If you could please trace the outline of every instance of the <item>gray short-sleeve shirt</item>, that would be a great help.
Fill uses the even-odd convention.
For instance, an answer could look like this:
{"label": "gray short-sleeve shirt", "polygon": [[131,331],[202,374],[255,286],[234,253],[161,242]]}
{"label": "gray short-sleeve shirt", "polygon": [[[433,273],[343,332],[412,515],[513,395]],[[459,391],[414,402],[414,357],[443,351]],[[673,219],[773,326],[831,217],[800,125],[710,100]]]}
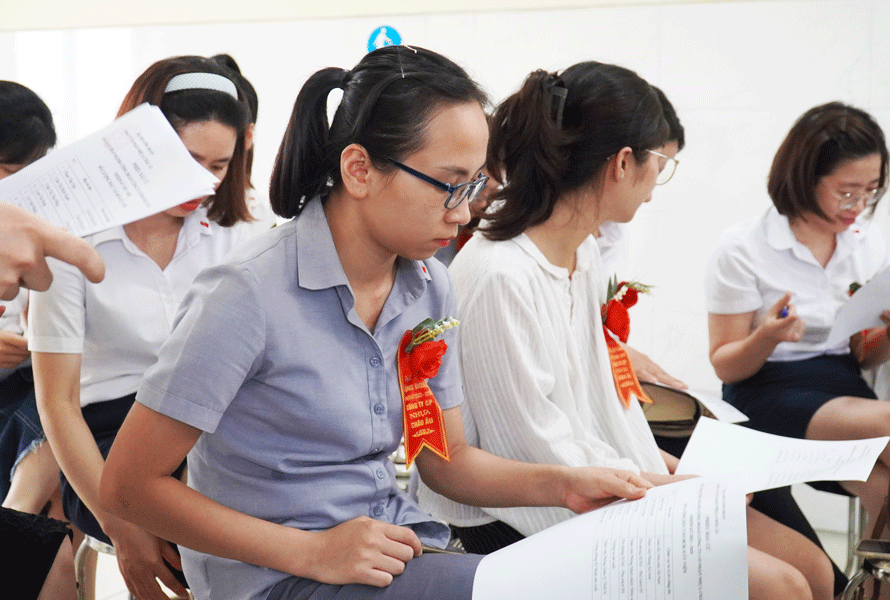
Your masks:
{"label": "gray short-sleeve shirt", "polygon": [[[401,400],[396,371],[396,352],[402,336],[424,319],[454,316],[453,290],[444,267],[435,260],[419,262],[400,259],[395,282],[372,335],[354,311],[354,298],[338,258],[320,200],[314,198],[297,219],[276,228],[241,248],[229,261],[200,275],[182,304],[172,336],[162,349],[158,363],[147,372],[136,400],[150,408],[204,431],[189,456],[189,485],[228,507],[274,522],[309,530],[324,530],[361,515],[414,528],[423,542],[443,547],[449,536],[448,528],[425,513],[398,488],[389,455],[397,449],[402,433]],[[200,595],[214,600],[259,598],[286,574],[182,549],[187,576]],[[463,399],[456,351],[448,351],[437,376],[428,382],[443,409],[459,406]],[[454,342],[454,329],[443,335],[449,346]]]}

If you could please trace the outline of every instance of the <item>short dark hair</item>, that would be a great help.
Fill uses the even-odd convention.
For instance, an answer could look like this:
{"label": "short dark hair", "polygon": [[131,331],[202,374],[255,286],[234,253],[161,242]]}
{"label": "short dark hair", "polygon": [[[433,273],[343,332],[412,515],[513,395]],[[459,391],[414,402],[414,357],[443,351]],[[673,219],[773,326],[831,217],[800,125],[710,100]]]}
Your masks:
{"label": "short dark hair", "polygon": [[879,188],[886,188],[888,169],[888,150],[883,132],[875,120],[863,110],[838,102],[831,102],[809,109],[797,120],[778,149],[770,169],[767,190],[779,213],[793,219],[809,213],[825,219],[829,219],[819,206],[815,190],[821,178],[832,173],[843,163],[877,154],[881,157]]}
{"label": "short dark hair", "polygon": [[[337,68],[326,68],[310,76],[299,93],[274,165],[270,189],[271,206],[277,215],[288,218],[299,215],[306,201],[332,187],[341,186],[340,156],[344,148],[352,143],[363,145],[377,170],[388,172],[395,169],[383,156],[400,160],[424,147],[427,126],[435,111],[441,106],[473,102],[486,106],[487,96],[462,68],[443,56],[422,48],[395,45],[378,49],[368,54],[350,71]],[[327,117],[327,97],[334,88],[343,88],[343,96],[330,124]]]}
{"label": "short dark hair", "polygon": [[32,90],[15,82],[7,81],[0,81],[0,163],[13,165],[28,164],[44,156],[48,150],[54,146],[57,138],[50,109]]}
{"label": "short dark hair", "polygon": [[[590,61],[576,64],[559,74],[538,70],[528,76],[519,91],[502,102],[495,112],[489,146],[490,162],[500,165],[506,184],[496,197],[505,201],[488,216],[489,222],[484,228],[485,236],[495,240],[511,239],[531,226],[548,220],[560,196],[601,180],[609,159],[626,146],[631,148],[638,163],[645,160],[648,150],[662,146],[667,141],[669,129],[656,93],[651,86],[634,72],[619,66]],[[561,95],[566,99],[560,108]]]}
{"label": "short dark hair", "polygon": [[663,110],[664,116],[669,128],[669,133],[667,142],[676,141],[678,147],[678,151],[685,147],[685,131],[673,106],[661,89],[655,86],[652,86],[659,99]]}
{"label": "short dark hair", "polygon": [[246,201],[247,177],[245,163],[245,133],[249,117],[249,108],[240,88],[234,80],[239,96],[238,100],[225,92],[208,89],[186,89],[165,93],[167,84],[174,76],[186,73],[212,73],[232,80],[229,70],[210,59],[198,56],[180,56],[157,61],[138,77],[127,94],[118,112],[119,116],[146,102],[158,106],[176,131],[187,125],[196,122],[216,121],[234,129],[237,134],[235,150],[227,172],[216,192],[207,202],[208,217],[224,226],[230,226],[242,221],[252,220]]}

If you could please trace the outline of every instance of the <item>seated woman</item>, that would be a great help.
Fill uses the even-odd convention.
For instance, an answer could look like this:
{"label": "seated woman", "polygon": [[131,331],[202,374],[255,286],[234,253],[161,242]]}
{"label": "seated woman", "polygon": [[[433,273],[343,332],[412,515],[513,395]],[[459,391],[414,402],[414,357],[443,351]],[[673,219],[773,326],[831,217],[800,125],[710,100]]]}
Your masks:
{"label": "seated woman", "polygon": [[[479,556],[423,552],[422,544],[445,547],[449,528],[422,511],[398,486],[391,456],[403,435],[402,367],[411,331],[423,321],[453,315],[454,299],[445,267],[431,258],[469,219],[468,205],[487,182],[479,174],[486,155],[485,95],[462,69],[444,57],[420,48],[389,46],[367,54],[352,70],[326,68],[309,77],[300,92],[274,168],[270,199],[277,215],[295,218],[245,245],[228,262],[201,275],[184,303],[176,328],[139,390],[137,400],[112,449],[102,479],[102,502],[109,510],[181,545],[185,570],[197,599],[225,600],[308,598],[469,600]],[[610,469],[572,469],[515,463],[492,456],[464,443],[459,406],[463,398],[456,356],[452,349],[427,383],[440,407],[448,460],[425,448],[417,457],[418,469],[429,486],[464,502],[491,505],[556,505],[580,512],[621,497],[641,497],[649,484],[636,475]],[[334,88],[344,89],[330,127],[326,115],[327,97]],[[170,476],[188,453],[190,488]],[[454,329],[443,332],[450,346]]]}
{"label": "seated woman", "polygon": [[[532,72],[519,91],[498,106],[489,152],[507,174],[501,202],[482,231],[467,243],[451,265],[461,322],[459,346],[466,396],[466,440],[499,456],[533,464],[612,467],[636,471],[655,483],[671,483],[676,459],[659,451],[637,400],[618,396],[602,314],[607,285],[593,233],[604,221],[627,222],[651,196],[659,173],[665,166],[662,149],[670,134],[655,91],[634,72],[612,65],[586,61],[557,74]],[[807,539],[748,508],[750,598],[832,598],[832,573],[829,558]],[[489,552],[569,518],[570,512],[557,508],[476,508],[460,506],[421,487],[422,506],[453,524],[467,551]]]}
{"label": "seated woman", "polygon": [[102,256],[107,268],[104,282],[90,286],[79,271],[60,263],[52,263],[54,285],[46,292],[32,294],[29,342],[33,355],[37,402],[43,426],[64,475],[62,485],[65,514],[82,532],[114,545],[120,569],[131,592],[139,598],[162,598],[156,577],[178,594],[187,593],[164,563],[180,564],[172,546],[141,529],[99,509],[98,488],[104,458],[132,402],[145,370],[156,362],[159,349],[170,333],[176,308],[197,274],[205,267],[217,263],[234,247],[237,236],[231,225],[249,217],[245,203],[244,136],[248,112],[236,86],[216,63],[201,57],[177,57],[156,62],[137,79],[121,106],[120,115],[146,101],[158,105],[196,161],[222,180],[213,196],[196,199],[151,216],[89,236],[88,240]]}
{"label": "seated woman", "polygon": [[[58,465],[44,437],[36,407],[27,342],[23,336],[29,291],[21,288],[11,301],[0,303],[0,440],[3,452],[0,462],[0,489],[6,497],[0,513],[0,537],[6,550],[0,566],[5,593],[23,600],[73,600],[75,595],[75,579],[71,531],[64,522],[37,514],[58,489]],[[31,89],[14,82],[0,80],[0,180],[43,156],[55,144],[56,136],[50,109]],[[0,236],[0,259],[6,258],[14,252],[43,256],[36,240],[27,242],[23,234],[36,220],[5,204],[0,220],[4,227]],[[14,261],[0,260],[1,273],[17,283],[26,273],[12,273]],[[52,507],[52,514],[61,516],[60,507]],[[99,257],[94,255],[94,261],[101,265]]]}
{"label": "seated woman", "polygon": [[[627,224],[608,221],[599,226],[594,233],[601,259],[603,272],[608,280],[615,276],[620,281],[629,277],[626,271],[630,246],[627,234]],[[666,167],[659,173],[656,185],[663,185],[673,177],[678,163],[675,157],[685,147],[685,130],[679,119],[673,106],[661,90],[653,86],[662,108],[669,129],[668,138],[661,150]],[[688,388],[685,383],[668,373],[644,353],[626,344],[621,344],[629,356],[639,381],[659,383],[681,389]],[[656,438],[660,448],[679,456],[686,444],[678,442],[676,438]]]}
{"label": "seated woman", "polygon": [[[750,427],[775,434],[808,439],[859,439],[890,435],[890,403],[880,402],[861,376],[861,371],[890,359],[890,343],[887,326],[866,330],[832,347],[826,343],[837,313],[858,285],[864,284],[890,264],[886,243],[876,226],[868,219],[884,192],[888,174],[888,151],[882,130],[871,116],[859,109],[835,102],[811,108],[798,119],[777,151],[766,187],[773,204],[764,214],[729,228],[720,238],[707,270],[706,299],[709,316],[710,359],[723,385],[723,398],[750,416]],[[860,497],[870,517],[870,530],[887,496],[890,459],[890,447],[884,449],[867,482],[842,482],[843,488]],[[890,311],[884,311],[880,320],[890,324]]]}
{"label": "seated woman", "polygon": [[[27,340],[24,336],[27,326],[28,290],[23,288],[13,300],[0,304],[5,309],[0,316],[0,451],[0,496],[5,507],[32,514],[38,514],[59,491],[58,465],[42,430],[36,404],[31,363]],[[0,81],[0,179],[12,174],[45,155],[57,142],[51,111],[31,89],[11,81]],[[62,518],[61,506],[51,506],[51,515]]]}

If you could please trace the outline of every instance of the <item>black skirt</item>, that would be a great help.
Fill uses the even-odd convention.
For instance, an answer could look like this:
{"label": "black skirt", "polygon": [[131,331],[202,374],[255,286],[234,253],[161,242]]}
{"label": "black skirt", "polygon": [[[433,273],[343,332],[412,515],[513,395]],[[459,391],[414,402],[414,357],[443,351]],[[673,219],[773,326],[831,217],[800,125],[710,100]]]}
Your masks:
{"label": "black skirt", "polygon": [[768,362],[752,377],[736,383],[723,385],[723,399],[745,413],[751,420],[745,425],[757,430],[788,437],[804,438],[810,421],[820,407],[834,398],[848,396],[877,399],[875,394],[862,377],[859,365],[851,354],[839,355],[824,355],[800,361]]}

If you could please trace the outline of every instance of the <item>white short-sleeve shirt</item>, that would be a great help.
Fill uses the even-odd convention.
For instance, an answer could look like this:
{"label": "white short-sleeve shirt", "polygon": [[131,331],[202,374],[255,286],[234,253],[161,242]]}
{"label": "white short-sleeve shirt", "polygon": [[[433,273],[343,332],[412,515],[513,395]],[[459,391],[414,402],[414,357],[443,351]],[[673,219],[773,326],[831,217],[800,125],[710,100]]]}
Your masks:
{"label": "white short-sleeve shirt", "polygon": [[766,312],[789,290],[793,293],[792,302],[806,326],[801,342],[781,342],[769,357],[770,361],[802,360],[825,354],[844,354],[850,352],[847,341],[831,347],[825,344],[838,311],[849,298],[849,288],[852,283],[864,284],[890,264],[886,245],[878,227],[865,217],[837,236],[837,247],[827,265],[822,267],[809,249],[795,238],[787,217],[780,215],[774,206],[760,216],[732,226],[721,235],[707,267],[705,283],[707,312],[719,314],[755,313],[754,328],[761,323]]}
{"label": "white short-sleeve shirt", "polygon": [[128,238],[121,225],[84,238],[98,251],[105,264],[107,274],[100,284],[92,284],[74,267],[53,259],[49,260],[54,279],[48,292],[32,292],[29,325],[29,349],[34,352],[81,354],[81,406],[114,399],[136,392],[146,370],[156,362],[159,349],[170,334],[177,308],[194,279],[203,268],[220,263],[238,240],[234,228],[223,228],[207,218],[205,210],[200,208],[184,220],[172,261],[163,269]]}

